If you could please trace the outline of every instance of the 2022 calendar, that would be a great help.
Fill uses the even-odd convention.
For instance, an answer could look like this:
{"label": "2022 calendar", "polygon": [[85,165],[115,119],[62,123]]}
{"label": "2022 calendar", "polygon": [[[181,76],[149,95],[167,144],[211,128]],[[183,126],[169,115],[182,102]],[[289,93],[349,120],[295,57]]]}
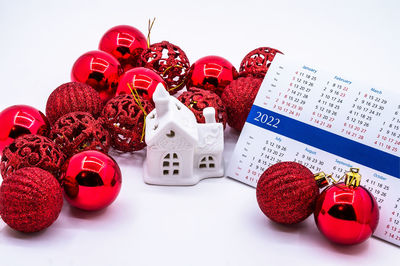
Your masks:
{"label": "2022 calendar", "polygon": [[281,161],[295,161],[302,164],[315,173],[322,171],[340,179],[351,167],[358,167],[362,176],[361,185],[367,188],[376,197],[380,210],[380,221],[374,235],[400,246],[400,99],[399,95],[381,88],[368,86],[338,73],[330,74],[315,66],[294,62],[283,55],[277,55],[271,65],[259,91],[236,146],[227,171],[228,176],[255,187],[261,174],[271,165]]}

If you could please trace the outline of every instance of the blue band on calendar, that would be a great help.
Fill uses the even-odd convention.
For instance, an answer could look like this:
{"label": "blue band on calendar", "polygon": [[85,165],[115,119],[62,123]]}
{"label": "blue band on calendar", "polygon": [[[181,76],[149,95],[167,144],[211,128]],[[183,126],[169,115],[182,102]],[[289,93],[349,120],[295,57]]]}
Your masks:
{"label": "blue band on calendar", "polygon": [[349,139],[327,131],[307,124],[280,114],[274,112],[255,105],[254,104],[246,121],[252,124],[314,147],[355,162],[395,177],[400,178],[400,158],[396,156],[371,147]]}

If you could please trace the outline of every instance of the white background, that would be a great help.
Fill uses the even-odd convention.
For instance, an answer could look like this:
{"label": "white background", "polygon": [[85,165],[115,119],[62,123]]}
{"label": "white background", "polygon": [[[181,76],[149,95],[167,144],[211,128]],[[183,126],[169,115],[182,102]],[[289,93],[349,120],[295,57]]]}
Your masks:
{"label": "white background", "polygon": [[[114,1],[12,1],[0,0],[0,110],[14,104],[28,104],[44,111],[48,95],[59,85],[69,80],[72,64],[84,52],[96,49],[102,34],[112,26],[123,24],[135,26],[146,34],[148,18],[157,17],[152,33],[152,42],[167,40],[182,47],[192,62],[203,56],[214,54],[225,57],[238,67],[241,60],[249,51],[260,46],[270,46],[281,50],[290,57],[343,73],[348,76],[388,90],[399,90],[398,80],[400,72],[400,5],[398,1],[216,1]],[[356,246],[346,247],[331,244],[320,235],[311,217],[301,224],[290,227],[277,225],[267,220],[256,205],[255,189],[226,178],[204,180],[194,187],[162,187],[145,185],[142,180],[142,165],[145,152],[124,155],[110,154],[119,162],[123,175],[123,187],[117,200],[106,210],[92,213],[82,212],[65,205],[59,218],[49,229],[31,236],[15,232],[0,221],[0,265],[6,265],[183,265],[378,265],[394,265],[400,261],[400,251],[398,247],[374,238]],[[227,129],[225,155],[228,160],[238,135]]]}

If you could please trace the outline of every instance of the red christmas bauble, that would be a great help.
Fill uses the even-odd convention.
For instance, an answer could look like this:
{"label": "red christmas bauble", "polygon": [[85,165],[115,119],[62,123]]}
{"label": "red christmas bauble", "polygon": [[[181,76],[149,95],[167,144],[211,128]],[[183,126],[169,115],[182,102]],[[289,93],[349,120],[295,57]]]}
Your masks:
{"label": "red christmas bauble", "polygon": [[103,35],[99,44],[99,49],[108,53],[114,56],[120,63],[125,72],[126,71],[132,68],[141,66],[140,56],[143,51],[147,48],[147,40],[143,33],[136,28],[131,26],[125,25],[120,25],[114,27],[110,29]]}
{"label": "red christmas bauble", "polygon": [[264,214],[273,221],[283,224],[293,224],[298,223],[306,219],[314,211],[317,198],[319,194],[319,189],[312,173],[307,167],[295,162],[280,162],[269,167],[261,176],[257,184],[256,193],[258,205]]}
{"label": "red christmas bauble", "polygon": [[52,92],[47,101],[46,108],[46,114],[48,118],[50,123],[53,124],[60,117],[71,112],[79,111],[91,113],[95,117],[99,117],[102,107],[102,101],[98,93],[93,88],[88,85],[84,83],[78,82],[69,82],[59,86]]}
{"label": "red christmas bauble", "polygon": [[225,88],[232,80],[236,79],[238,75],[237,71],[233,65],[227,60],[221,57],[217,56],[207,56],[197,60],[190,68],[186,82],[187,89],[194,87],[212,91],[216,93],[220,96]]}
{"label": "red christmas bauble", "polygon": [[31,167],[27,167],[18,170],[9,177],[3,180],[0,189],[0,213],[2,220],[12,228],[18,231],[27,233],[36,232],[49,227],[58,217],[63,205],[62,191],[60,185],[54,177],[48,172],[39,168]]}
{"label": "red christmas bauble", "polygon": [[183,92],[178,98],[181,102],[191,110],[194,114],[198,123],[205,123],[205,119],[203,115],[203,110],[208,107],[213,107],[215,110],[215,117],[216,121],[222,123],[225,129],[227,118],[226,110],[222,101],[218,95],[210,91],[200,89],[196,88],[193,88],[189,91]]}
{"label": "red christmas bauble", "polygon": [[35,108],[25,105],[14,105],[3,110],[0,114],[0,155],[1,155],[5,147],[12,143],[17,137],[27,134],[47,135],[50,129],[49,123],[47,119],[43,113]]}
{"label": "red christmas bauble", "polygon": [[225,89],[221,97],[222,100],[226,108],[228,117],[228,124],[233,128],[241,132],[252,106],[262,82],[262,79],[250,77],[239,77],[238,79],[231,82]]}
{"label": "red christmas bauble", "polygon": [[122,181],[120,168],[116,162],[109,156],[101,152],[92,150],[90,151],[85,151],[72,156],[63,168],[64,173],[62,178],[63,184],[64,195],[67,201],[73,206],[80,209],[92,211],[102,209],[110,205],[115,200],[119,193]]}
{"label": "red christmas bauble", "polygon": [[142,67],[138,67],[130,70],[126,72],[123,76],[121,76],[120,82],[117,90],[116,95],[127,94],[132,94],[131,89],[136,89],[139,95],[152,102],[152,96],[158,84],[162,83],[166,89],[167,88],[166,84],[162,77],[152,70],[147,68]]}
{"label": "red christmas bauble", "polygon": [[314,214],[315,221],[320,232],[331,241],[340,244],[344,244],[348,245],[361,243],[370,237],[374,232],[377,226],[379,219],[379,208],[375,199],[368,190],[361,186],[353,188],[348,187],[343,183],[339,183],[326,188],[319,196]]}
{"label": "red christmas bauble", "polygon": [[138,103],[131,94],[122,94],[111,99],[105,106],[102,111],[103,125],[111,135],[111,146],[116,149],[123,152],[130,152],[143,149],[146,145],[144,138],[144,128],[146,115],[154,108],[149,101],[139,96]]}
{"label": "red christmas bauble", "polygon": [[264,78],[269,68],[272,61],[277,53],[284,54],[276,49],[268,47],[261,47],[256,49],[255,49],[248,53],[243,59],[240,65],[239,71],[241,76],[251,76],[259,78]]}
{"label": "red christmas bauble", "polygon": [[183,88],[185,84],[185,80],[190,67],[189,61],[184,51],[179,47],[166,41],[161,42],[152,44],[141,56],[144,66],[153,70],[161,76],[165,81],[167,85],[169,93],[172,95]]}
{"label": "red christmas bauble", "polygon": [[116,90],[118,86],[119,78],[123,71],[121,66],[117,59],[105,52],[101,51],[90,51],[79,57],[74,63],[71,74],[71,80],[74,81],[86,83],[98,91],[103,102],[105,102],[114,97]]}

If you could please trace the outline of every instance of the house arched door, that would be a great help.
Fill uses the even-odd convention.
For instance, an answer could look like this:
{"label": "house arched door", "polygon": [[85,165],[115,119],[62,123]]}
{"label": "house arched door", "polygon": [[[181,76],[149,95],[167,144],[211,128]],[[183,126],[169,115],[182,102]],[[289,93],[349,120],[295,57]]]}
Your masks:
{"label": "house arched door", "polygon": [[162,163],[162,172],[163,176],[178,176],[180,173],[180,159],[177,153],[175,152],[171,152],[164,155]]}

